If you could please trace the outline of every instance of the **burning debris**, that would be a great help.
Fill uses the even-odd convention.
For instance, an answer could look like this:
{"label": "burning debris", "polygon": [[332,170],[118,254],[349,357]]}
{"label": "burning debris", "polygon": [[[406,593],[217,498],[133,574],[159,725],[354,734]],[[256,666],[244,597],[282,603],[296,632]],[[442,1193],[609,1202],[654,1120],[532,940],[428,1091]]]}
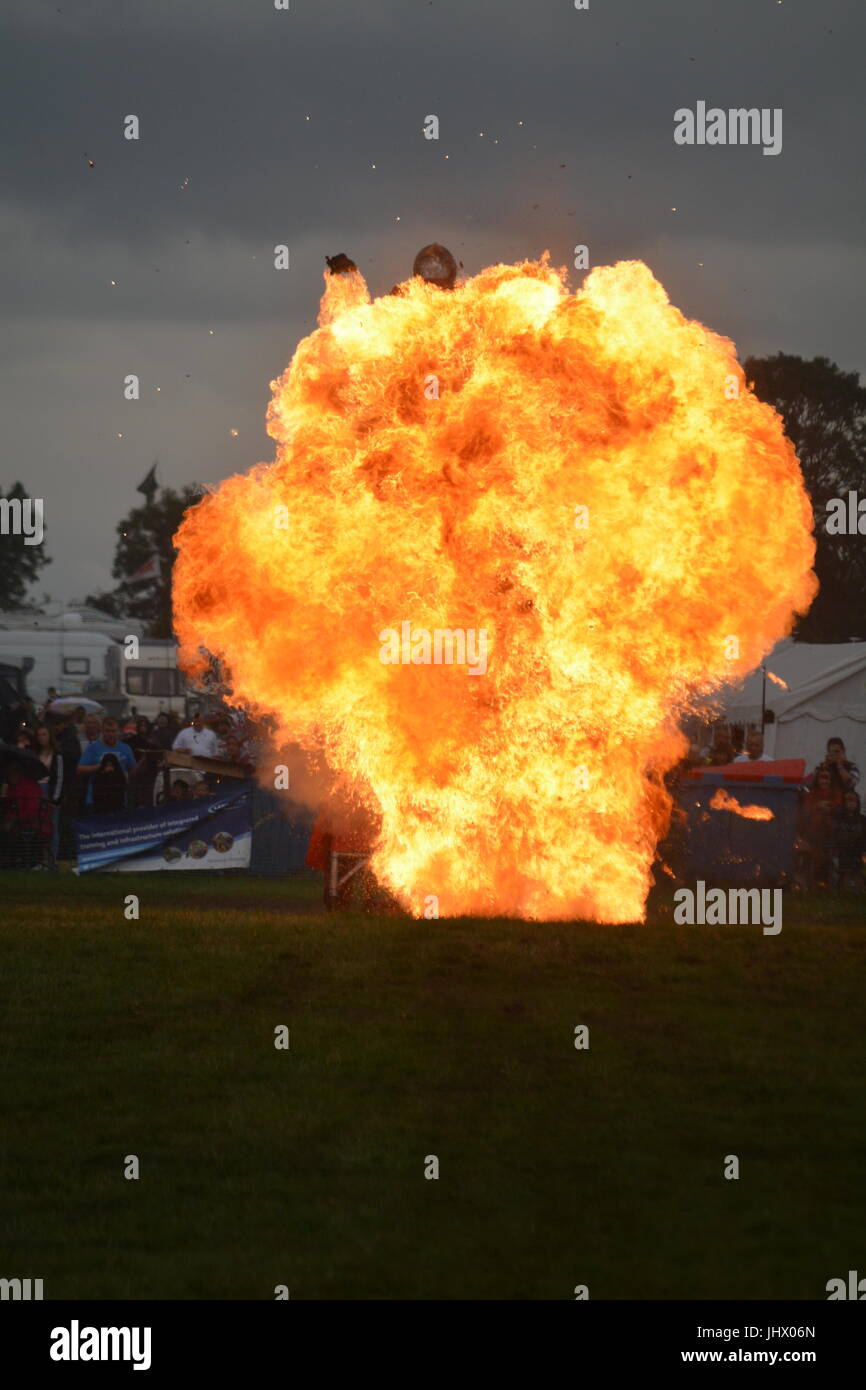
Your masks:
{"label": "burning debris", "polygon": [[718,788],[709,803],[712,810],[726,810],[744,818],[756,821],[770,821],[774,819],[774,812],[768,807],[755,804],[743,805],[722,788]]}
{"label": "burning debris", "polygon": [[332,257],[325,256],[329,272],[334,275],[341,274],[347,274],[358,271],[357,265],[344,253],[339,253]]}
{"label": "burning debris", "polygon": [[454,288],[457,272],[457,264],[452,254],[443,246],[438,243],[433,243],[424,247],[416,256],[413,267],[413,274],[423,279],[426,283],[435,285],[448,291]]}
{"label": "burning debris", "polygon": [[[380,826],[373,861],[377,877],[418,917],[432,894],[440,912],[624,921],[642,918],[656,843],[667,827],[672,802],[662,779],[686,749],[675,720],[696,701],[755,667],[813,597],[811,513],[796,458],[777,415],[747,389],[731,343],[681,316],[641,262],[595,269],[575,295],[547,261],[494,266],[459,284],[450,253],[426,246],[397,294],[371,300],[362,276],[344,254],[329,261],[319,329],[300,343],[288,371],[274,383],[267,427],[276,444],[276,462],[229,479],[187,514],[176,538],[175,620],[188,668],[201,667],[201,646],[225,663],[236,700],[274,718],[280,739],[319,753]],[[485,633],[485,671],[434,658],[436,632],[469,649],[470,635]],[[407,659],[383,661],[380,654],[387,632],[406,634]]]}

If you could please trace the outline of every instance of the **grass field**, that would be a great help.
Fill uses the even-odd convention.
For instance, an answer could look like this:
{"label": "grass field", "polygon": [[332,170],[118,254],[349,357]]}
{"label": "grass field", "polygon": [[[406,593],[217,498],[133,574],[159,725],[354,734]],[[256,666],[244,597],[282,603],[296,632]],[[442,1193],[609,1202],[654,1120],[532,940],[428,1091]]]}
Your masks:
{"label": "grass field", "polygon": [[[863,1044],[864,904],[856,899],[788,901],[782,934],[764,938],[759,927],[675,927],[666,904],[655,904],[645,927],[329,916],[319,913],[315,875],[285,880],[147,874],[88,877],[1,874],[3,1119],[0,1137],[0,1277],[43,1277],[46,1298],[273,1298],[276,1284],[288,1285],[292,1299],[570,1299],[578,1283],[594,1298],[826,1298],[825,1282],[863,1264],[866,1056]],[[124,920],[123,894],[140,894],[141,920]],[[740,1180],[723,1178],[726,1154],[740,1157]],[[274,1049],[274,1028],[290,1027],[290,1051]],[[576,1024],[590,1027],[589,1051],[573,1047]],[[439,1181],[424,1179],[426,1155],[439,1158]],[[138,1181],[122,1176],[130,1153],[141,1161]]]}

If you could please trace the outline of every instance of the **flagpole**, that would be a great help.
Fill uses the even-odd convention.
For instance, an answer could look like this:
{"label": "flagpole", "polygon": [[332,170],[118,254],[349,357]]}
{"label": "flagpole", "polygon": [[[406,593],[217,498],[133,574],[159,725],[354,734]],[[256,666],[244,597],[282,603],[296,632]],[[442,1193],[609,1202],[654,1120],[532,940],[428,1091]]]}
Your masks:
{"label": "flagpole", "polygon": [[762,740],[764,736],[765,718],[766,696],[766,666],[762,665],[762,701],[761,728]]}
{"label": "flagpole", "polygon": [[136,490],[145,496],[145,510],[153,506],[155,497],[159,487],[156,476],[156,472],[159,462],[158,457],[153,463],[145,478],[138,486]]}

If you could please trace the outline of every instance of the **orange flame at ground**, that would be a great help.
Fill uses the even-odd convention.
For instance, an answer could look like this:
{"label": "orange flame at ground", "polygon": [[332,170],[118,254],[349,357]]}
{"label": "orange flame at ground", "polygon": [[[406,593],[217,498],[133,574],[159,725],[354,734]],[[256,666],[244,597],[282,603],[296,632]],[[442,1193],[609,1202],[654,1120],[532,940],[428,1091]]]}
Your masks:
{"label": "orange flame at ground", "polygon": [[774,813],[767,807],[754,804],[744,805],[739,802],[722,788],[718,788],[709,803],[712,810],[727,810],[744,818],[757,821],[770,821],[774,819]]}
{"label": "orange flame at ground", "polygon": [[490,268],[448,293],[416,279],[372,303],[360,274],[327,277],[319,329],[301,343],[286,374],[274,383],[268,428],[277,445],[276,462],[228,480],[187,514],[176,538],[175,616],[187,670],[201,669],[200,646],[226,662],[235,700],[276,718],[280,740],[318,749],[382,823],[373,860],[377,875],[416,916],[434,894],[441,912],[626,921],[642,918],[655,848],[672,805],[661,778],[686,748],[674,720],[697,699],[752,670],[813,598],[811,513],[794,452],[775,413],[747,389],[731,343],[684,319],[643,263],[596,269],[575,295],[545,259]]}

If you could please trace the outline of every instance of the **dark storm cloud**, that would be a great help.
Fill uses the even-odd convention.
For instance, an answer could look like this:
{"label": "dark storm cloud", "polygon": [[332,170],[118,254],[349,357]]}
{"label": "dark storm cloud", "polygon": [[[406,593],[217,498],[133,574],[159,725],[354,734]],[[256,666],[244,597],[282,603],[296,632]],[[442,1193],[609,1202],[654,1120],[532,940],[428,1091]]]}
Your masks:
{"label": "dark storm cloud", "polygon": [[[863,125],[857,110],[864,22],[844,0],[649,3],[594,0],[584,13],[566,2],[293,4],[286,14],[263,2],[61,3],[6,11],[0,101],[7,138],[0,198],[0,291],[12,324],[4,359],[7,474],[44,489],[54,564],[45,576],[55,593],[78,593],[108,579],[115,521],[135,498],[130,490],[158,452],[165,480],[216,479],[270,454],[262,426],[268,380],[284,368],[299,337],[314,325],[325,253],[347,250],[379,293],[408,273],[416,247],[434,237],[451,245],[470,274],[489,262],[550,253],[555,264],[571,264],[575,243],[588,243],[592,264],[633,256],[646,259],[683,311],[734,337],[742,351],[825,353],[847,368],[862,368]],[[702,99],[711,105],[783,108],[783,151],[769,158],[758,148],[681,148],[673,142],[674,111]],[[130,370],[142,374],[142,402],[123,403],[119,379]],[[141,118],[141,140],[124,141],[122,121],[131,112]],[[289,244],[292,270],[273,270],[273,246]],[[421,122],[431,112],[442,122],[439,141],[425,141]]]}

